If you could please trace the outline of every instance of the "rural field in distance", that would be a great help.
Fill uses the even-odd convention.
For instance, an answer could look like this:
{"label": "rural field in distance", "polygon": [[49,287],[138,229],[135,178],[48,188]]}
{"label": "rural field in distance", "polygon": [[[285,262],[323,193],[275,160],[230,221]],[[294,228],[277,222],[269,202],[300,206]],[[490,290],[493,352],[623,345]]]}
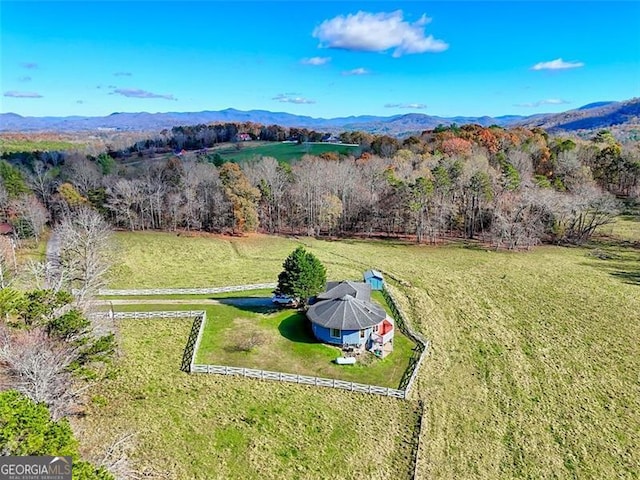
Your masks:
{"label": "rural field in distance", "polygon": [[[359,278],[364,269],[374,266],[387,273],[416,329],[432,341],[431,353],[423,366],[410,402],[322,389],[216,376],[187,376],[176,369],[190,323],[166,320],[121,321],[123,351],[117,376],[96,388],[94,405],[79,424],[84,442],[94,448],[128,428],[139,429],[137,459],[169,478],[277,478],[285,472],[297,472],[301,478],[408,478],[410,432],[415,423],[415,400],[423,399],[425,410],[417,468],[418,478],[636,478],[639,473],[640,394],[637,376],[640,330],[640,255],[632,242],[640,240],[639,222],[628,218],[609,228],[607,241],[584,248],[545,246],[521,253],[497,252],[462,243],[436,247],[408,245],[397,242],[325,241],[252,235],[242,238],[211,236],[184,237],[169,233],[117,233],[122,262],[113,271],[110,287],[130,288],[210,286],[274,281],[287,254],[301,243],[323,261],[330,279]],[[377,452],[375,466],[353,464],[362,451]]]}

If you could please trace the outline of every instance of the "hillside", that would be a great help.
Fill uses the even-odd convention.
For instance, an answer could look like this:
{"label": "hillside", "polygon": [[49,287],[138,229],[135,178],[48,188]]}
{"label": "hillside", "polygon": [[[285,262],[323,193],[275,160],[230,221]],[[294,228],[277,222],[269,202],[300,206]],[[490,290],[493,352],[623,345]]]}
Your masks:
{"label": "hillside", "polygon": [[537,114],[529,116],[509,115],[495,116],[463,116],[445,117],[414,113],[390,116],[377,116],[367,115],[331,118],[319,118],[262,110],[243,111],[230,108],[218,111],[152,113],[143,112],[133,113],[116,112],[104,117],[24,117],[14,113],[0,113],[0,131],[14,132],[43,131],[70,132],[93,131],[144,131],[159,130],[172,127],[223,122],[252,122],[264,125],[279,125],[285,127],[301,127],[329,132],[352,131],[358,130],[376,134],[384,134],[401,137],[432,129],[440,125],[461,124],[478,124],[482,126],[498,125],[503,127],[522,126],[531,128],[538,127],[552,131],[568,131],[593,130],[615,126],[634,127],[640,125],[640,98],[617,102],[604,101],[591,103],[573,110],[555,114]]}
{"label": "hillside", "polygon": [[181,125],[193,125],[217,122],[253,122],[265,125],[279,125],[285,127],[301,127],[329,131],[360,130],[372,133],[384,133],[395,135],[406,133],[415,133],[441,125],[473,123],[477,123],[486,126],[493,124],[506,126],[516,120],[523,120],[521,116],[511,116],[494,118],[486,116],[480,117],[456,117],[448,118],[415,113],[385,117],[365,115],[333,118],[327,119],[295,115],[283,112],[272,112],[261,110],[242,111],[231,108],[219,111],[150,113],[145,112],[133,113],[115,113],[102,117],[25,117],[12,113],[0,114],[0,131],[54,131],[63,132],[74,131],[115,130],[119,131],[134,130],[141,131],[156,130]]}
{"label": "hillside", "polygon": [[597,102],[572,110],[562,113],[531,118],[517,122],[517,124],[528,128],[539,127],[551,132],[558,131],[568,131],[593,130],[618,126],[640,127],[640,98],[635,98],[630,100],[621,102]]}

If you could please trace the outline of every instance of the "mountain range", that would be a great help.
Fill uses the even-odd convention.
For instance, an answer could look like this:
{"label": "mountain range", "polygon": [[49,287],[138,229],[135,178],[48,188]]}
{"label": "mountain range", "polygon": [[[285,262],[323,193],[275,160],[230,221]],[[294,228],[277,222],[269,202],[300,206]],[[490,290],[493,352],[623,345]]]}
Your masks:
{"label": "mountain range", "polygon": [[108,130],[127,131],[155,131],[180,125],[208,124],[214,122],[253,122],[268,125],[276,124],[286,127],[301,127],[324,131],[362,130],[372,133],[402,136],[416,133],[442,125],[475,123],[484,126],[497,125],[505,127],[523,126],[531,128],[540,127],[552,132],[563,131],[593,130],[621,125],[640,126],[640,97],[620,102],[607,101],[592,103],[573,110],[554,114],[539,114],[528,116],[509,115],[493,117],[488,116],[474,117],[442,117],[416,113],[388,116],[373,116],[369,115],[342,117],[326,119],[262,110],[243,111],[230,108],[218,111],[151,113],[115,113],[102,117],[71,116],[67,117],[26,117],[13,113],[0,113],[0,131],[24,132],[29,131],[49,131],[62,132]]}

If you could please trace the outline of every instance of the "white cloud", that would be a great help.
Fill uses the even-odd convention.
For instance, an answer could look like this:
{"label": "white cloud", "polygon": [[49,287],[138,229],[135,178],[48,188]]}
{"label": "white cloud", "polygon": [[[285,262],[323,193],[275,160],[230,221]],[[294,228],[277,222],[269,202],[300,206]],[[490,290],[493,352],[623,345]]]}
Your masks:
{"label": "white cloud", "polygon": [[158,94],[143,90],[139,89],[115,89],[111,94],[118,94],[126,97],[135,98],[156,98],[170,100],[178,100],[171,94]]}
{"label": "white cloud", "polygon": [[425,37],[424,26],[431,21],[425,14],[415,22],[411,23],[404,21],[402,10],[389,13],[370,13],[361,11],[346,16],[340,15],[328,20],[323,21],[313,32],[313,37],[318,38],[322,47],[359,51],[381,52],[393,49],[393,57],[399,57],[406,54],[413,54],[429,52],[441,52],[447,49],[449,45],[444,41],[436,39],[431,35]]}
{"label": "white cloud", "polygon": [[289,94],[279,94],[272,98],[272,99],[282,103],[305,104],[312,104],[317,103],[313,100],[307,99],[303,97],[297,96],[292,96]]}
{"label": "white cloud", "polygon": [[531,67],[532,70],[560,70],[577,68],[585,66],[583,62],[566,62],[561,58],[559,58],[554,60],[545,62],[540,62]]}
{"label": "white cloud", "polygon": [[132,74],[131,72],[119,71],[120,72],[116,72],[112,75],[117,76],[125,76],[129,77],[133,75]]}
{"label": "white cloud", "polygon": [[5,97],[22,98],[42,98],[42,95],[36,92],[32,92],[12,91],[6,91],[4,94]]}
{"label": "white cloud", "polygon": [[28,82],[32,80],[32,77],[28,76],[22,76],[21,78],[20,76],[18,80],[21,82]]}
{"label": "white cloud", "polygon": [[418,103],[406,103],[402,104],[394,103],[389,103],[384,105],[385,108],[390,108],[411,109],[426,109],[427,105],[426,104]]}
{"label": "white cloud", "polygon": [[545,99],[539,101],[527,103],[515,104],[514,106],[518,107],[533,108],[545,105],[560,105],[572,103],[563,99]]}
{"label": "white cloud", "polygon": [[34,62],[22,62],[21,65],[23,68],[28,69],[36,69],[38,68],[38,64]]}
{"label": "white cloud", "polygon": [[305,65],[309,65],[318,66],[327,64],[331,59],[330,57],[313,57],[309,58],[305,58],[301,60],[301,63]]}
{"label": "white cloud", "polygon": [[360,67],[361,68],[356,68],[351,70],[345,71],[342,72],[342,75],[347,76],[356,76],[367,75],[371,73],[371,71],[367,69]]}

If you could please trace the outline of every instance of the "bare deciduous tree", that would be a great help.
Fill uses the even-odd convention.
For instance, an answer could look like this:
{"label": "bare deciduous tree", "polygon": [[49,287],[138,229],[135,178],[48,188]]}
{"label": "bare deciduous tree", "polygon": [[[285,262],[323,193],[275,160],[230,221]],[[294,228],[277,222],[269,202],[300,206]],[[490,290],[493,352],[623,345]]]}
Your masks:
{"label": "bare deciduous tree", "polygon": [[39,200],[33,195],[24,195],[11,202],[11,208],[15,211],[17,215],[26,225],[27,230],[32,230],[24,233],[32,234],[38,242],[40,236],[49,220],[49,213]]}
{"label": "bare deciduous tree", "polygon": [[0,236],[0,288],[4,288],[11,284],[14,276],[17,272],[17,268],[16,247],[14,239],[6,236]]}
{"label": "bare deciduous tree", "polygon": [[40,199],[47,208],[51,202],[50,198],[53,190],[54,180],[54,176],[51,169],[47,169],[46,165],[41,161],[38,160],[33,163],[32,169],[25,171],[25,177],[28,185]]}
{"label": "bare deciduous tree", "polygon": [[0,365],[4,373],[4,388],[13,388],[21,392],[34,401],[44,403],[49,407],[54,420],[66,415],[71,404],[70,400],[73,395],[71,389],[71,378],[68,367],[75,358],[75,354],[72,347],[67,344],[52,342],[42,329],[10,331],[4,324],[0,324]]}
{"label": "bare deciduous tree", "polygon": [[492,223],[492,233],[496,247],[504,245],[511,250],[524,247],[529,248],[539,243],[544,231],[543,219],[546,211],[539,203],[535,192],[529,192],[522,194],[511,192],[504,192],[496,201]]}
{"label": "bare deciduous tree", "polygon": [[98,187],[101,182],[101,174],[96,164],[82,157],[74,156],[74,157],[67,159],[65,163],[65,172],[70,181],[75,185],[80,193],[85,197],[89,191]]}
{"label": "bare deciduous tree", "polygon": [[66,280],[71,288],[77,288],[77,297],[81,300],[97,291],[104,283],[106,273],[111,264],[109,256],[111,248],[111,230],[109,226],[99,213],[86,206],[67,213],[56,228],[56,233],[59,237],[60,245],[60,265]]}

